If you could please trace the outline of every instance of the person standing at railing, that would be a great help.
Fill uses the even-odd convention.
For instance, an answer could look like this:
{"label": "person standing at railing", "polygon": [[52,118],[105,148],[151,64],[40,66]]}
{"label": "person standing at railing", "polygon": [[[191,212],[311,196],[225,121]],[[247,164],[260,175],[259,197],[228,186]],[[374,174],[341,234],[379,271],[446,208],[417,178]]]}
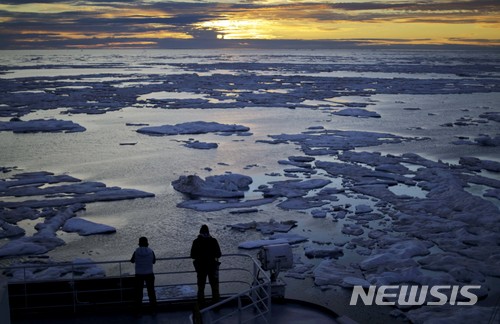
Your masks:
{"label": "person standing at railing", "polygon": [[156,257],[154,251],[149,246],[147,237],[140,237],[139,242],[139,247],[134,252],[130,261],[130,262],[135,264],[136,292],[136,304],[139,309],[142,303],[144,283],[146,284],[147,291],[150,303],[150,304],[154,310],[156,308],[157,302],[155,290],[154,286],[155,280],[153,269],[153,265],[156,261]]}
{"label": "person standing at railing", "polygon": [[207,276],[212,290],[212,296],[215,303],[219,301],[220,297],[219,290],[219,284],[218,271],[220,263],[219,259],[222,255],[218,241],[210,235],[208,225],[202,225],[200,229],[198,237],[193,241],[190,254],[190,257],[194,259],[193,263],[197,274],[197,282],[198,290],[197,295],[199,304],[204,303],[204,292]]}

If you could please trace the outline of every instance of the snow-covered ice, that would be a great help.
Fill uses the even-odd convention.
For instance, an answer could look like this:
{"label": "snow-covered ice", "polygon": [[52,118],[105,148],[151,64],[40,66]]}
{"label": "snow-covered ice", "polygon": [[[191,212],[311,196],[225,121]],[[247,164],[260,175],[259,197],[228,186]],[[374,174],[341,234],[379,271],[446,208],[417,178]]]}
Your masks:
{"label": "snow-covered ice", "polygon": [[233,133],[246,132],[250,129],[248,127],[240,125],[232,125],[222,124],[215,122],[198,121],[194,122],[191,122],[173,125],[151,126],[144,127],[137,129],[137,132],[144,134],[151,135],[167,135],[199,134],[212,133]]}
{"label": "snow-covered ice", "polygon": [[344,254],[342,249],[338,247],[322,248],[316,248],[306,247],[305,250],[305,256],[309,258],[332,258],[337,259],[342,256]]}
{"label": "snow-covered ice", "polygon": [[208,149],[215,149],[219,146],[218,145],[217,143],[206,142],[202,142],[195,140],[188,140],[187,142],[186,140],[184,146],[195,149],[207,150]]}
{"label": "snow-covered ice", "polygon": [[111,226],[103,224],[99,224],[80,218],[75,217],[67,220],[62,227],[62,230],[66,232],[76,232],[80,235],[84,236],[96,234],[104,234],[115,233],[116,229]]}
{"label": "snow-covered ice", "polygon": [[[57,175],[45,172],[15,173],[9,178],[0,180],[0,197],[20,197],[22,200],[8,201],[0,201],[0,214],[2,218],[0,238],[11,237],[10,241],[0,247],[0,257],[10,257],[24,255],[43,254],[65,244],[64,240],[58,237],[57,233],[60,229],[70,232],[78,232],[82,235],[89,235],[116,232],[113,227],[102,224],[98,224],[81,219],[74,219],[79,211],[85,209],[85,204],[95,202],[154,197],[154,194],[132,189],[124,189],[117,187],[107,187],[104,183],[94,182],[84,182],[68,175]],[[17,224],[24,219],[44,219],[34,226],[35,234],[31,236],[25,236],[25,231]],[[34,196],[38,199],[28,199]]]}
{"label": "snow-covered ice", "polygon": [[0,121],[0,131],[12,131],[15,133],[27,133],[50,132],[64,132],[68,133],[75,132],[82,132],[86,130],[85,128],[77,124],[72,121],[66,120],[61,120],[49,119],[45,120],[37,119],[35,120],[13,120],[6,122]]}
{"label": "snow-covered ice", "polygon": [[269,222],[257,222],[253,221],[248,223],[242,223],[232,224],[228,226],[235,230],[241,231],[243,232],[249,230],[256,230],[261,232],[264,234],[272,234],[275,232],[280,232],[284,233],[288,232],[295,227],[297,222],[292,220],[288,221],[284,221],[278,222],[274,220],[270,220]]}
{"label": "snow-covered ice", "polygon": [[223,174],[225,175],[211,176],[208,177],[204,180],[196,175],[182,176],[177,180],[172,183],[172,185],[177,191],[194,196],[199,197],[230,198],[240,198],[244,196],[244,191],[249,190],[249,185],[253,182],[251,177],[238,174]]}
{"label": "snow-covered ice", "polygon": [[41,260],[29,262],[16,263],[12,264],[10,269],[4,271],[4,275],[11,279],[13,281],[36,280],[46,280],[67,278],[72,279],[73,277],[84,278],[94,278],[105,277],[105,271],[98,265],[94,263],[91,259],[83,258],[77,258],[72,261],[63,264],[55,262],[51,260]]}
{"label": "snow-covered ice", "polygon": [[380,118],[381,116],[377,113],[376,112],[363,109],[355,108],[347,108],[332,113],[332,114],[342,116],[351,116],[355,117],[372,118]]}

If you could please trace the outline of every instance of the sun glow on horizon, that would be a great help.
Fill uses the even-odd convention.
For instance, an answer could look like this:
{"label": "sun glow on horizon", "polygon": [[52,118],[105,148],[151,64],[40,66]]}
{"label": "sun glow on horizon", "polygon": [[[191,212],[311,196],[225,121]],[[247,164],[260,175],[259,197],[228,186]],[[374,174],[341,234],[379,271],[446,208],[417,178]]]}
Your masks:
{"label": "sun glow on horizon", "polygon": [[[210,4],[198,2],[162,1],[94,2],[55,0],[48,3],[0,4],[0,36],[5,42],[0,48],[43,44],[45,39],[47,46],[74,46],[74,40],[96,40],[96,46],[103,45],[97,40],[109,38],[113,40],[114,45],[123,42],[124,46],[133,46],[131,39],[138,40],[137,45],[166,43],[166,39],[198,41],[202,43],[215,39],[224,40],[244,40],[357,41],[372,44],[437,44],[500,45],[500,8],[492,1],[486,0],[454,1],[452,7],[447,0],[417,3],[403,0],[397,3],[383,0],[342,2],[332,1],[277,1],[269,0],[235,3],[228,1],[217,1]],[[90,46],[86,42],[81,46]]]}
{"label": "sun glow on horizon", "polygon": [[[470,39],[467,43],[472,44],[478,43],[476,39],[490,40],[500,46],[498,35],[499,26],[471,24],[451,24],[443,22],[424,23],[400,21],[386,22],[373,22],[369,23],[355,22],[315,23],[311,21],[282,20],[278,22],[259,19],[234,20],[226,19],[201,23],[197,27],[215,30],[219,34],[224,35],[223,39],[263,39],[267,40],[278,39],[291,40],[295,39],[310,40],[330,40],[371,39],[375,42],[384,38],[387,45],[392,40],[399,43],[403,40],[408,44],[419,44],[466,43],[466,39]],[[457,39],[463,39],[462,43]]]}

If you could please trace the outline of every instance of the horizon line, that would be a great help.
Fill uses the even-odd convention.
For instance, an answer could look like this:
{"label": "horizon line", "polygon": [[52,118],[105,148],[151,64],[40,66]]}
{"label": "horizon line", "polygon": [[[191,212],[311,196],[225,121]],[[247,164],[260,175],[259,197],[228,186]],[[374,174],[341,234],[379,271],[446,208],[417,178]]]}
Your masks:
{"label": "horizon line", "polygon": [[117,50],[134,49],[138,50],[185,49],[288,49],[292,50],[309,49],[360,49],[365,48],[378,49],[383,48],[387,49],[392,48],[396,49],[411,48],[430,48],[435,49],[442,48],[458,49],[462,48],[466,49],[477,48],[500,49],[500,45],[496,44],[480,43],[425,43],[393,42],[369,39],[361,40],[292,40],[242,39],[209,40],[177,39],[165,39],[160,43],[154,44],[148,44],[126,43],[109,45],[105,44],[69,44],[65,45],[59,44],[32,46],[6,46],[4,49],[0,44],[0,50],[86,50],[113,49]]}

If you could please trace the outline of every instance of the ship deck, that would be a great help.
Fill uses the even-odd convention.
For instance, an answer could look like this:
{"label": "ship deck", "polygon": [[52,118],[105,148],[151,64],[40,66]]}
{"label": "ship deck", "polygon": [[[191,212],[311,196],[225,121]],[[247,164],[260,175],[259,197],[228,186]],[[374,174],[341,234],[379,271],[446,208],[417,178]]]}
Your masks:
{"label": "ship deck", "polygon": [[[11,324],[80,324],[84,323],[101,324],[117,323],[166,324],[194,324],[194,313],[196,302],[171,303],[165,304],[160,303],[155,312],[145,306],[140,310],[117,308],[102,310],[89,310],[85,312],[73,313],[62,313],[46,312],[42,311],[38,313],[18,314],[11,319]],[[268,323],[277,324],[281,323],[290,324],[308,323],[323,324],[355,324],[356,322],[344,316],[340,316],[325,308],[309,303],[301,301],[286,299],[272,302],[270,318]],[[218,316],[232,313],[235,310],[230,306],[226,306],[216,311]],[[217,323],[238,323],[241,319],[236,316],[231,316]],[[247,322],[243,317],[242,322],[257,324],[265,323],[262,318],[250,319]]]}
{"label": "ship deck", "polygon": [[[198,305],[196,301],[196,274],[188,257],[161,258],[157,260],[157,268],[155,286],[158,296],[158,305],[154,311],[148,308],[148,299],[145,295],[141,310],[135,307],[135,278],[131,275],[132,271],[129,260],[81,263],[31,264],[6,268],[0,272],[9,275],[11,279],[4,277],[3,284],[2,313],[10,314],[10,319],[0,317],[0,321],[23,324],[60,323],[90,323],[95,324],[112,322],[153,324],[158,323],[188,324],[208,323],[230,324],[237,323],[267,323],[271,324],[282,323],[349,324],[356,323],[346,317],[338,315],[328,308],[309,302],[286,298],[284,291],[286,285],[278,279],[272,280],[253,258],[245,254],[224,255],[224,267],[220,269],[221,275],[221,299],[218,303]],[[94,270],[99,269],[103,275],[96,277],[81,277],[87,268]],[[32,275],[36,274],[64,273],[55,279],[38,279]],[[210,300],[209,292],[206,299]]]}

